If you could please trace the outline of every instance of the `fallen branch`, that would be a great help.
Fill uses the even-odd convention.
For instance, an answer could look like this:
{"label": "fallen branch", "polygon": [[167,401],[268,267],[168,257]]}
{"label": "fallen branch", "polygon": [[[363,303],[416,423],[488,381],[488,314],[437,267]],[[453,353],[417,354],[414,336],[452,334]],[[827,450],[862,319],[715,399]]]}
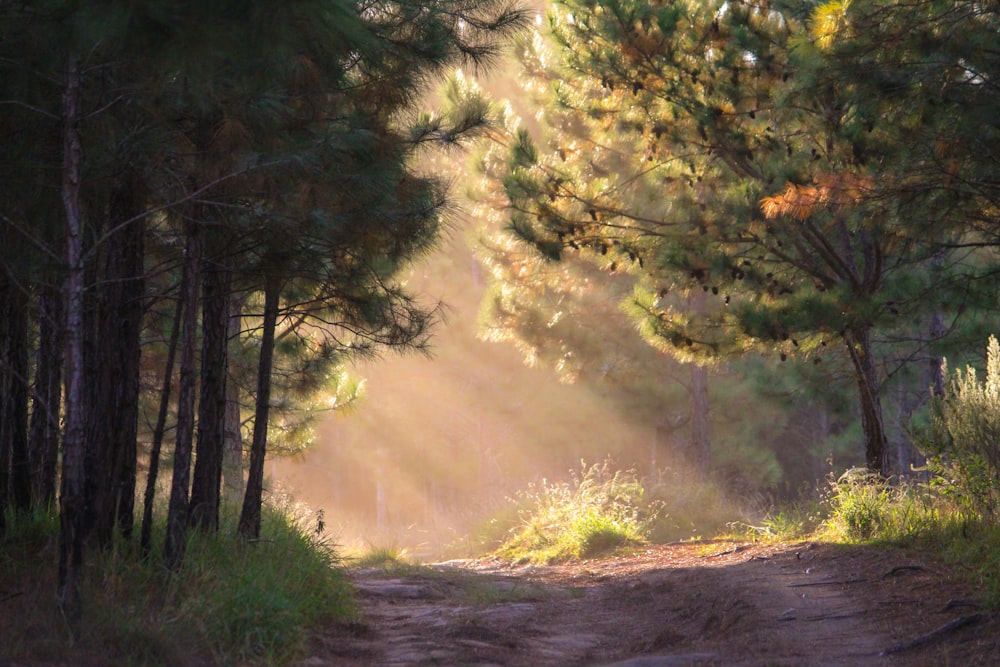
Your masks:
{"label": "fallen branch", "polygon": [[983,618],[983,614],[979,613],[969,615],[960,617],[951,621],[928,633],[920,636],[908,642],[899,643],[881,652],[880,655],[884,656],[904,652],[930,643],[939,639],[945,635],[964,626],[979,622]]}
{"label": "fallen branch", "polygon": [[20,596],[25,593],[19,591],[5,595],[0,598],[0,603],[13,599]]}

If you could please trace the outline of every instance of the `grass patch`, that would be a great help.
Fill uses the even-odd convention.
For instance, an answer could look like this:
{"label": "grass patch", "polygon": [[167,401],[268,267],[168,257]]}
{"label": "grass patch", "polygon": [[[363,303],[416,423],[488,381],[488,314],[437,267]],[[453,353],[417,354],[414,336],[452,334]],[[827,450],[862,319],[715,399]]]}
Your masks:
{"label": "grass patch", "polygon": [[521,524],[498,550],[498,555],[515,562],[550,563],[597,556],[621,547],[646,543],[648,531],[660,510],[660,504],[647,498],[644,486],[633,471],[612,470],[610,460],[588,467],[582,463],[580,472],[573,475],[572,482],[550,483],[545,482],[520,494],[518,499],[521,506]]}
{"label": "grass patch", "polygon": [[235,537],[235,521],[226,521],[218,534],[191,533],[181,570],[175,573],[166,571],[156,557],[143,561],[134,543],[120,543],[105,552],[88,554],[82,585],[83,621],[74,636],[54,605],[58,536],[58,521],[46,514],[12,517],[6,537],[0,545],[0,646],[4,647],[3,658],[17,662],[72,661],[76,664],[179,665],[192,664],[245,665],[282,665],[302,656],[310,631],[323,623],[354,619],[353,596],[332,546],[298,527],[290,518],[274,509],[266,509],[260,541],[246,545]]}
{"label": "grass patch", "polygon": [[817,535],[821,538],[839,542],[899,546],[926,550],[942,557],[947,563],[960,566],[954,571],[967,573],[983,594],[983,604],[992,609],[1000,609],[1000,526],[990,517],[977,514],[936,477],[929,483],[910,482],[899,484],[880,479],[864,471],[848,471],[832,485],[829,500],[829,519]]}
{"label": "grass patch", "polygon": [[406,570],[414,566],[415,562],[408,554],[405,548],[393,546],[383,546],[369,545],[368,547],[356,554],[347,553],[344,558],[345,562],[356,568],[364,569]]}

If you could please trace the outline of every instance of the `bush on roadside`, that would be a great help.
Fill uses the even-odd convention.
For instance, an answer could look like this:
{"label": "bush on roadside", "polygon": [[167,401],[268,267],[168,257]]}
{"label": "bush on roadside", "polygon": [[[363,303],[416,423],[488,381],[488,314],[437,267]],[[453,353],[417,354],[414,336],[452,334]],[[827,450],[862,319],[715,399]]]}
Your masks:
{"label": "bush on roadside", "polygon": [[589,466],[582,462],[580,472],[573,474],[571,482],[543,483],[519,494],[518,501],[522,506],[521,523],[497,552],[503,557],[520,562],[549,563],[596,556],[619,547],[645,543],[649,528],[661,510],[661,504],[647,499],[644,486],[634,471],[615,470],[611,461]]}
{"label": "bush on roadside", "polygon": [[958,369],[949,380],[948,395],[932,402],[931,426],[921,439],[925,452],[928,456],[928,468],[935,476],[942,492],[953,494],[957,504],[989,521],[994,521],[1000,514],[1000,345],[995,337],[991,335],[987,347],[987,362],[985,379],[980,383],[974,368]]}
{"label": "bush on roadside", "polygon": [[70,655],[77,664],[127,664],[134,665],[201,664],[282,665],[302,656],[309,633],[322,623],[353,620],[355,613],[352,593],[332,546],[275,508],[266,508],[261,540],[246,544],[235,537],[235,517],[225,520],[218,534],[191,533],[179,572],[166,571],[157,557],[142,559],[134,542],[122,542],[88,560],[83,579],[84,616],[74,639],[54,603],[58,524],[49,513],[12,517],[0,549],[0,643],[4,659],[19,663],[63,663]]}

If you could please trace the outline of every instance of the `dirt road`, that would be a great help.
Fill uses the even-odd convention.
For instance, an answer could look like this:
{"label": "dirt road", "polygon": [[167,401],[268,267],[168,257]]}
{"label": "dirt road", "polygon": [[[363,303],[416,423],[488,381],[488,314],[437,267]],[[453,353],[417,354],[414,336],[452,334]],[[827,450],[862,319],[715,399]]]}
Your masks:
{"label": "dirt road", "polygon": [[311,655],[301,667],[327,665],[478,665],[662,667],[681,665],[715,666],[992,665],[1000,663],[1000,626],[994,616],[980,609],[975,587],[955,585],[956,577],[931,555],[900,551],[810,544],[768,545],[719,542],[651,547],[630,555],[559,566],[513,567],[492,560],[460,561],[401,571],[367,570],[354,573],[364,620],[349,628],[332,628],[314,641]]}

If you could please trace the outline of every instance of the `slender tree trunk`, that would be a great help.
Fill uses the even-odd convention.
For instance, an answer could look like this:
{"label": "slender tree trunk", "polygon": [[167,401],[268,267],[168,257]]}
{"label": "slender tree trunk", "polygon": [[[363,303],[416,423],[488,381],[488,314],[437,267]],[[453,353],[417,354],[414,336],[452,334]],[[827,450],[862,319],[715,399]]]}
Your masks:
{"label": "slender tree trunk", "polygon": [[696,364],[691,364],[691,381],[690,388],[691,422],[690,441],[691,453],[696,470],[703,477],[709,475],[711,456],[710,448],[709,423],[708,371],[706,367]]}
{"label": "slender tree trunk", "polygon": [[116,180],[110,199],[109,232],[103,254],[104,266],[97,306],[97,321],[91,393],[92,412],[88,448],[88,509],[93,537],[101,547],[110,543],[116,524],[122,535],[129,536],[133,530],[137,444],[139,382],[144,288],[143,270],[144,226],[141,218],[133,220],[142,210],[145,202],[139,175],[128,173]]}
{"label": "slender tree trunk", "polygon": [[30,467],[28,456],[28,300],[24,285],[0,275],[0,469],[0,493],[4,498],[2,502],[11,501],[14,508],[19,511],[27,511],[31,505]]}
{"label": "slender tree trunk", "polygon": [[[144,251],[145,219],[140,216],[119,231],[122,236],[121,249],[122,298],[119,307],[120,328],[122,345],[117,354],[120,371],[115,400],[117,416],[113,442],[112,475],[116,497],[116,511],[119,533],[128,538],[134,529],[134,522],[137,468],[142,326],[145,309]],[[119,194],[122,198],[122,210],[111,219],[115,223],[130,219],[141,213],[145,206],[144,187],[138,175],[130,173],[123,183]]]}
{"label": "slender tree trunk", "polygon": [[183,268],[183,290],[180,297],[184,304],[177,420],[173,472],[167,522],[167,531],[164,556],[167,567],[171,569],[179,568],[183,555],[188,521],[189,494],[196,391],[195,353],[197,334],[198,302],[198,280],[197,275],[200,258],[200,240],[196,224],[188,222],[186,233],[186,245]]}
{"label": "slender tree trunk", "polygon": [[[931,393],[933,397],[944,397],[947,379],[945,376],[943,364],[943,358],[935,354],[931,354],[929,360],[928,374]],[[932,344],[942,339],[947,335],[947,331],[944,318],[944,313],[939,309],[932,314],[930,326],[930,336]]]}
{"label": "slender tree trunk", "polygon": [[190,507],[190,526],[208,530],[218,530],[227,401],[228,349],[230,272],[225,265],[226,250],[214,231],[211,253],[206,253],[207,259],[202,268],[203,286],[201,385],[200,389],[197,452],[193,477]]}
{"label": "slender tree trunk", "polygon": [[[8,406],[12,405],[11,396],[13,390],[12,375],[7,364],[8,351],[11,346],[11,341],[5,325],[5,319],[0,319],[0,535],[5,528],[6,514],[10,493],[10,479],[11,443],[12,437],[9,423]],[[0,272],[0,318],[4,318],[11,309],[10,303],[13,289],[4,275]]]}
{"label": "slender tree trunk", "polygon": [[66,215],[67,290],[66,319],[66,402],[60,506],[59,570],[57,599],[65,615],[74,621],[80,617],[80,571],[83,559],[82,554],[84,519],[84,462],[85,452],[83,404],[83,311],[84,277],[82,222],[80,203],[80,180],[82,153],[79,131],[80,118],[81,79],[78,61],[70,54],[67,64],[65,89],[63,95],[63,153],[61,194]]}
{"label": "slender tree trunk", "polygon": [[849,330],[845,336],[845,342],[853,365],[858,386],[862,425],[865,436],[865,454],[867,467],[880,475],[885,475],[888,471],[888,448],[880,397],[880,383],[872,348],[870,327],[857,327]]}
{"label": "slender tree trunk", "polygon": [[[223,460],[224,481],[227,499],[237,503],[243,496],[245,490],[243,476],[243,444],[241,426],[240,387],[231,374],[227,379],[226,389],[227,397],[225,416],[225,426]],[[230,300],[230,310],[228,328],[228,341],[231,346],[239,346],[242,320],[243,298]]]}
{"label": "slender tree trunk", "polygon": [[[709,423],[708,371],[706,367],[692,363],[690,367],[691,374],[690,379],[690,454],[697,473],[703,477],[708,476],[711,460]],[[697,290],[688,296],[687,303],[688,310],[697,314],[703,313],[705,309],[705,296],[701,290]]]}
{"label": "slender tree trunk", "polygon": [[62,291],[58,284],[44,284],[38,298],[38,342],[36,354],[35,377],[32,395],[32,409],[29,427],[29,456],[32,473],[32,491],[35,504],[40,507],[52,507],[56,497],[56,472],[60,427],[60,414],[62,394],[63,346],[63,324]]}
{"label": "slender tree trunk", "polygon": [[[164,367],[164,376],[160,396],[159,411],[153,433],[145,491],[140,536],[140,547],[142,555],[147,557],[151,549],[153,514],[160,456],[169,410],[175,356],[181,329],[184,309],[184,300],[178,296]],[[180,291],[182,295],[187,291],[184,274]]]}
{"label": "slender tree trunk", "polygon": [[238,532],[241,536],[248,539],[258,539],[260,535],[263,486],[263,478],[267,436],[275,331],[280,293],[280,283],[276,278],[268,276],[265,286],[265,301],[260,356],[258,366],[258,379],[254,426],[251,446],[249,471],[246,492],[239,522]]}

